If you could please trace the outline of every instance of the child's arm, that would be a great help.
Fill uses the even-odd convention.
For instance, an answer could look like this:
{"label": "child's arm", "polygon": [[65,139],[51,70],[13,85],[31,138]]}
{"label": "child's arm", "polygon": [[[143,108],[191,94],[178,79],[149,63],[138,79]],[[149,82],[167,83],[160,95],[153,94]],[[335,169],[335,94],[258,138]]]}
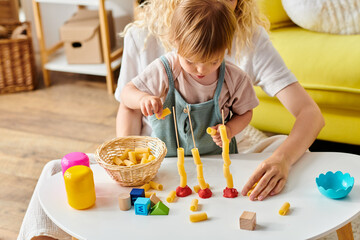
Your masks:
{"label": "child's arm", "polygon": [[121,102],[127,107],[131,109],[140,109],[143,115],[148,116],[150,116],[154,114],[154,113],[160,115],[162,114],[162,103],[159,97],[151,95],[145,92],[143,92],[136,88],[134,84],[130,82],[126,84],[126,85],[123,89],[121,95]]}
{"label": "child's arm", "polygon": [[[228,135],[229,140],[242,131],[250,122],[252,118],[253,111],[251,110],[248,111],[241,115],[233,114],[233,115],[229,121],[225,124],[227,132],[227,137]],[[218,124],[218,125],[211,127],[216,129],[217,133],[213,135],[212,136],[214,142],[220,147],[222,147],[222,142],[219,129],[217,128],[222,124]]]}
{"label": "child's arm", "polygon": [[142,114],[140,110],[136,110],[128,108],[125,104],[121,103],[120,103],[116,119],[116,136],[119,137],[123,137],[133,135],[139,135],[141,134],[142,124]]}

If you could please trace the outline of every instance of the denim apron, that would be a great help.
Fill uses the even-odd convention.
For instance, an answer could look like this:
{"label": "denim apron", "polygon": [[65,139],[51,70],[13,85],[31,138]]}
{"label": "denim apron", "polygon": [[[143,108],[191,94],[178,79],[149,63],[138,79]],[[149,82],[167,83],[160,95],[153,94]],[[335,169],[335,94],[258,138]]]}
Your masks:
{"label": "denim apron", "polygon": [[[169,63],[166,57],[162,56],[161,60],[164,65],[168,77],[169,85],[169,89],[164,103],[162,108],[168,108],[172,111],[172,107],[175,107],[177,127],[180,147],[184,148],[184,152],[186,156],[191,156],[191,149],[194,148],[188,115],[187,105],[189,108],[196,146],[198,148],[200,155],[210,155],[221,154],[222,149],[214,143],[210,135],[206,133],[207,127],[214,126],[222,123],[222,118],[218,100],[224,80],[225,66],[225,62],[222,62],[220,68],[219,77],[215,93],[213,99],[202,103],[194,104],[188,104],[181,95],[175,88],[173,76]],[[177,156],[177,149],[176,136],[173,116],[168,115],[164,120],[158,120],[155,115],[149,116],[149,121],[152,128],[152,136],[160,139],[165,142],[167,149],[167,157]],[[230,153],[237,153],[237,147],[235,138],[231,139],[229,149]]]}

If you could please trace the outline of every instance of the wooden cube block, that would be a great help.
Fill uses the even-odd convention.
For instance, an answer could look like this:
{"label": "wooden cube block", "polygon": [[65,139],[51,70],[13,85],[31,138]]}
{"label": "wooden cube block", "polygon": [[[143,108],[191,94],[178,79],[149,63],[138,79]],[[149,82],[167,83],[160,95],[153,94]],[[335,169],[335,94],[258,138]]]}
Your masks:
{"label": "wooden cube block", "polygon": [[256,214],[257,213],[253,212],[244,211],[240,217],[240,229],[249,230],[254,230],[256,226]]}

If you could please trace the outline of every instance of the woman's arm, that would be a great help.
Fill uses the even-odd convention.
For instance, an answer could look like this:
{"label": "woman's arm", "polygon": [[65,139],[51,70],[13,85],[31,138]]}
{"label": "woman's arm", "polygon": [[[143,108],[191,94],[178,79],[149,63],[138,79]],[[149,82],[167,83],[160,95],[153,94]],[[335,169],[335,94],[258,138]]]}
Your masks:
{"label": "woman's arm", "polygon": [[275,195],[279,193],[285,185],[288,175],[291,166],[296,163],[313,142],[325,124],[324,119],[318,106],[299,83],[294,83],[286,87],[276,94],[276,96],[287,109],[296,119],[293,127],[288,137],[274,152],[270,157],[262,162],[251,176],[242,190],[242,195],[246,195],[254,183],[258,182],[257,186],[252,192],[249,199],[253,200],[257,197],[261,201],[269,195]]}

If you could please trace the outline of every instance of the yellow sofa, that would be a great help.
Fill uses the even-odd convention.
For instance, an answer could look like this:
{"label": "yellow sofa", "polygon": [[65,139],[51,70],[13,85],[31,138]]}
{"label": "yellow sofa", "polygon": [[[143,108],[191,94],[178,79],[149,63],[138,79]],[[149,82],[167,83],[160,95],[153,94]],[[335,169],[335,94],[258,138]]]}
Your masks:
{"label": "yellow sofa", "polygon": [[[320,107],[326,122],[325,126],[319,135],[318,139],[351,144],[360,145],[360,35],[336,35],[314,32],[303,29],[292,23],[281,5],[281,0],[258,0],[260,9],[269,19],[271,24],[270,39],[284,60],[289,69],[294,73],[300,83]],[[269,97],[259,87],[255,89],[261,104],[254,110],[252,125],[265,131],[288,134],[292,127],[295,119],[281,104],[276,97]]]}

